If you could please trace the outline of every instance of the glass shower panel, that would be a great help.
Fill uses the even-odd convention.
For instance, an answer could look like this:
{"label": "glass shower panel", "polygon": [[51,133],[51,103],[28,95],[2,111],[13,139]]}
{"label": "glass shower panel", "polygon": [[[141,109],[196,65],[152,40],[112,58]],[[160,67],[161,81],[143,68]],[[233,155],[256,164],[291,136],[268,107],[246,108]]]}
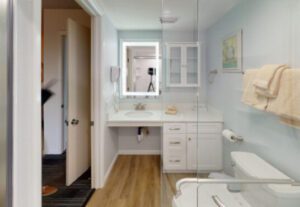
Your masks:
{"label": "glass shower panel", "polygon": [[[205,108],[198,107],[197,142],[197,174],[198,180],[186,180],[182,186],[175,206],[182,206],[187,205],[201,207],[229,206],[270,207],[295,207],[300,206],[300,187],[298,186],[300,178],[300,167],[296,164],[300,156],[300,101],[295,97],[300,97],[300,63],[299,59],[300,51],[300,0],[242,0],[240,1],[215,1],[215,5],[209,5],[204,1],[199,2],[199,26],[205,23],[206,27],[199,30],[199,37],[204,37],[205,48],[203,52],[205,59],[201,73],[203,81],[199,90],[199,95],[203,94],[203,86],[205,90]],[[216,21],[210,21],[212,17],[206,14],[209,9],[212,13]],[[223,14],[217,12],[217,8],[224,8]],[[196,197],[196,203],[188,203]],[[199,106],[203,104],[199,98]]]}
{"label": "glass shower panel", "polygon": [[195,73],[199,71],[198,62],[198,26],[197,22],[198,10],[198,0],[162,0],[162,8],[161,21],[162,25],[163,71],[163,86],[162,90],[163,108],[168,111],[169,108],[171,113],[164,115],[165,119],[162,132],[162,160],[161,173],[162,183],[161,206],[166,207],[174,206],[173,202],[176,194],[176,184],[179,180],[187,177],[196,178],[197,160],[197,117],[198,99],[197,95],[198,89],[198,77],[195,77]]}

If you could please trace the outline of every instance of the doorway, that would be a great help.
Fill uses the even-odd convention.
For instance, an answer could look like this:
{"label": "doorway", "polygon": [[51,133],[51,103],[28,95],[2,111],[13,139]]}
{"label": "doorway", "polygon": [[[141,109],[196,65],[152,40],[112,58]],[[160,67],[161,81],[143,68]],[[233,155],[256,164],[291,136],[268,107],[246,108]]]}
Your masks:
{"label": "doorway", "polygon": [[83,206],[85,202],[89,199],[93,191],[91,187],[91,85],[91,17],[80,8],[75,1],[67,1],[63,4],[58,1],[43,0],[42,42],[42,81],[43,91],[47,91],[48,96],[46,101],[42,95],[43,103],[43,122],[42,126],[43,142],[43,166],[42,170],[43,192],[43,206],[62,206],[66,204],[74,206]]}

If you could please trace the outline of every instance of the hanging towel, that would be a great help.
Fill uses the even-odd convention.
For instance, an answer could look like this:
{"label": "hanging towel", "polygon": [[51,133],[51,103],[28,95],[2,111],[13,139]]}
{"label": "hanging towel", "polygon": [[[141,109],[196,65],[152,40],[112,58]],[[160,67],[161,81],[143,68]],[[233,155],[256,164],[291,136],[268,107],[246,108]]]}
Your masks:
{"label": "hanging towel", "polygon": [[285,123],[290,123],[288,124],[297,126],[297,123],[300,123],[300,69],[292,69],[288,70],[285,70],[282,75],[282,77],[280,83],[280,87],[277,98],[275,99],[270,99],[268,104],[267,111],[276,114],[280,116]]}
{"label": "hanging towel", "polygon": [[300,130],[300,121],[289,119],[282,117],[280,119],[281,123],[282,123],[289,126],[299,128]]}
{"label": "hanging towel", "polygon": [[241,101],[246,104],[256,108],[260,110],[265,110],[267,106],[268,102],[268,99],[265,97],[260,95],[255,92],[255,87],[253,86],[253,82],[255,79],[258,73],[259,69],[248,69],[250,70],[246,70],[245,73],[243,77],[243,94],[242,99]]}
{"label": "hanging towel", "polygon": [[276,71],[274,76],[272,80],[267,89],[263,89],[259,87],[255,87],[255,91],[260,95],[270,98],[275,98],[277,97],[280,85],[280,81],[283,73],[289,67],[285,66],[283,66]]}
{"label": "hanging towel", "polygon": [[267,90],[269,87],[277,71],[278,70],[283,67],[287,67],[286,65],[272,64],[267,64],[269,65],[264,65],[259,71],[253,83],[255,87],[260,88],[264,90]]}

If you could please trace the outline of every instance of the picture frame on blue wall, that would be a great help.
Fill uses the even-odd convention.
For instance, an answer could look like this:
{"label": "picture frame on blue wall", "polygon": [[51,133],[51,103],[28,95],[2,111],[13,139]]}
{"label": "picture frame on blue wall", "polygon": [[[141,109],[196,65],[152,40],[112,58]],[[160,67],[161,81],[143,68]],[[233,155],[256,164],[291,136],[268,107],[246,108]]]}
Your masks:
{"label": "picture frame on blue wall", "polygon": [[242,63],[242,34],[243,34],[242,30],[239,30],[239,31],[226,36],[222,41],[222,71],[225,73],[241,73],[243,72]]}

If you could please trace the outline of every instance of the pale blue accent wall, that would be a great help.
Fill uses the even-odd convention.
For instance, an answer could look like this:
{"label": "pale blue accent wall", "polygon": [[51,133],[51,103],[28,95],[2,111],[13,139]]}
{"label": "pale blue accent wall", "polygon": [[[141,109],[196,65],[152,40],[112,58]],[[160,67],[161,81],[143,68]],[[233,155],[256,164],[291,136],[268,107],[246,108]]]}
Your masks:
{"label": "pale blue accent wall", "polygon": [[[295,67],[300,67],[299,52],[300,25],[299,21],[300,17],[300,1],[292,0],[246,0],[234,8],[218,22],[207,31],[207,70],[221,69],[222,56],[221,49],[221,41],[227,35],[240,29],[243,29],[243,66],[245,69],[262,67],[260,66],[270,63],[287,63]],[[224,141],[224,159],[226,172],[232,173],[230,158],[230,151],[248,151],[256,153],[293,178],[300,180],[300,167],[299,163],[300,155],[300,130],[281,124],[277,117],[274,115],[258,111],[247,106],[241,103],[242,87],[242,74],[219,73],[212,84],[208,84],[207,95],[207,99],[208,103],[224,113],[225,127],[233,130],[244,137],[245,141],[241,144],[234,144]]]}

